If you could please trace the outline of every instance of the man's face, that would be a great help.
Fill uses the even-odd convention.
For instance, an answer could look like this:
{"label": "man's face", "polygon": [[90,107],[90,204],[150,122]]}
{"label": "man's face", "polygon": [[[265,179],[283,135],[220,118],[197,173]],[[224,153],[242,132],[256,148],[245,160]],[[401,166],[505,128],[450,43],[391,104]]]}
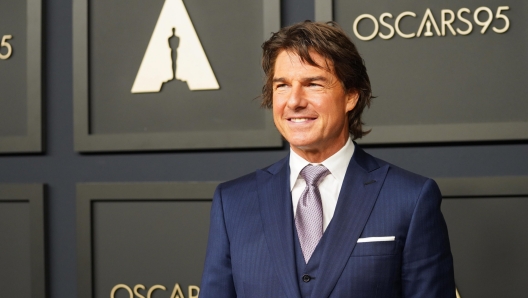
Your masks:
{"label": "man's face", "polygon": [[312,58],[320,67],[313,66],[303,63],[297,54],[283,50],[277,57],[275,64],[273,81],[273,113],[275,125],[283,136],[290,144],[295,152],[311,162],[320,162],[332,155],[344,146],[348,138],[348,123],[347,112],[352,110],[357,105],[358,93],[347,93],[339,80],[333,72],[333,65],[329,63],[330,71],[325,69],[327,64],[324,58],[315,52],[309,52]]}

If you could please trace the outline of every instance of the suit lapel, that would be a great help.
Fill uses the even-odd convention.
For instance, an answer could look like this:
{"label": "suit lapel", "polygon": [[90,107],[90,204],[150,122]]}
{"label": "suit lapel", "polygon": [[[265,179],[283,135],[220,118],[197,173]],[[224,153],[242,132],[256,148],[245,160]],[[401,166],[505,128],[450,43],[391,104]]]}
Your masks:
{"label": "suit lapel", "polygon": [[325,278],[318,278],[314,287],[314,293],[319,297],[328,297],[335,286],[341,274],[349,259],[351,254],[376,202],[378,195],[388,170],[388,165],[380,167],[374,158],[366,153],[356,145],[354,155],[349,164],[338,200],[335,213],[325,233],[325,248],[322,256],[318,275]]}
{"label": "suit lapel", "polygon": [[301,298],[296,277],[296,270],[294,250],[293,229],[293,213],[291,203],[291,196],[289,188],[289,174],[288,157],[264,170],[257,171],[257,181],[259,201],[264,232],[266,240],[273,264],[277,270],[278,276],[287,297],[296,297]]}

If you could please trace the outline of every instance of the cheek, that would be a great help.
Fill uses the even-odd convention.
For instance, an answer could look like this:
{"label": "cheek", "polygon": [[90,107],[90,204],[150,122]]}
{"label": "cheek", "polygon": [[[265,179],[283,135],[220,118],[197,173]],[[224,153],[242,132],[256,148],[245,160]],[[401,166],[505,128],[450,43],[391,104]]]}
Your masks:
{"label": "cheek", "polygon": [[278,114],[283,112],[285,102],[279,98],[281,97],[279,96],[274,95],[273,99],[272,100],[272,108],[273,114]]}
{"label": "cheek", "polygon": [[279,105],[278,105],[274,102],[273,101],[272,111],[274,116],[279,115],[280,113]]}
{"label": "cheek", "polygon": [[327,117],[327,121],[333,124],[328,124],[333,127],[338,128],[344,125],[345,120],[347,117],[346,115],[347,111],[341,107],[337,107],[337,106],[332,109],[326,111]]}
{"label": "cheek", "polygon": [[279,121],[282,117],[282,111],[281,106],[274,101],[273,103],[272,110],[273,118],[275,123],[278,124],[279,124]]}

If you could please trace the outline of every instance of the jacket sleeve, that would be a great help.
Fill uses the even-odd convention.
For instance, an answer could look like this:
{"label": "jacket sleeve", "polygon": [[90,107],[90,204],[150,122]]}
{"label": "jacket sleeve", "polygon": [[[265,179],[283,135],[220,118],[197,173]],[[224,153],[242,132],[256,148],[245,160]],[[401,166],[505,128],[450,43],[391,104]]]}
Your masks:
{"label": "jacket sleeve", "polygon": [[221,191],[221,184],[216,190],[213,199],[211,210],[209,235],[206,256],[199,297],[202,298],[207,298],[211,297],[220,298],[236,297],[232,274],[230,250],[230,245],[224,218],[224,214]]}
{"label": "jacket sleeve", "polygon": [[433,180],[429,179],[423,186],[412,216],[403,252],[402,277],[402,290],[404,298],[419,297],[442,298],[456,298],[455,289],[453,263],[446,224],[440,210],[440,206],[442,197],[439,188]]}

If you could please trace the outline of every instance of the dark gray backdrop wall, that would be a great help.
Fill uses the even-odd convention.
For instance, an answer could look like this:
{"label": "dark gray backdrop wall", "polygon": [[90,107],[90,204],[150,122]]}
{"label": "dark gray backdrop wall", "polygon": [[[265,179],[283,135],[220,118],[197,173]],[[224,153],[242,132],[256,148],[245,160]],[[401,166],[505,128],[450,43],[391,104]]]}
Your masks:
{"label": "dark gray backdrop wall", "polygon": [[[74,107],[75,149],[80,152],[138,150],[254,148],[281,147],[283,141],[275,128],[269,111],[260,109],[257,99],[263,79],[263,72],[259,71],[260,45],[265,38],[264,33],[280,29],[280,1],[248,1],[232,0],[215,3],[194,1],[184,4],[182,0],[161,0],[146,2],[142,0],[118,2],[75,0],[73,10]],[[167,47],[171,40],[173,49]],[[122,10],[123,4],[130,8]]]}
{"label": "dark gray backdrop wall", "polygon": [[406,0],[402,1],[380,0],[371,1],[337,0],[319,0],[319,3],[326,3],[327,7],[318,6],[317,19],[328,20],[321,11],[328,12],[333,7],[333,17],[351,37],[365,60],[377,100],[365,115],[367,122],[376,129],[364,140],[365,144],[454,141],[513,140],[526,139],[528,135],[528,103],[520,99],[527,91],[524,83],[528,78],[528,58],[524,45],[527,38],[525,15],[528,7],[525,3],[516,3],[509,6],[497,0],[445,1]]}
{"label": "dark gray backdrop wall", "polygon": [[45,234],[44,185],[34,184],[0,184],[0,253],[0,287],[4,296],[9,297],[45,298],[46,290],[45,259]]}
{"label": "dark gray backdrop wall", "polygon": [[0,65],[0,78],[3,90],[2,99],[0,102],[0,135],[5,136],[20,135],[24,135],[26,131],[27,120],[26,110],[27,102],[25,101],[27,84],[26,81],[26,39],[27,19],[25,18],[27,5],[26,1],[9,1],[3,4],[3,8],[0,12],[0,38],[9,44],[9,46],[3,44],[0,53],[4,56]]}
{"label": "dark gray backdrop wall", "polygon": [[[72,0],[49,0],[44,3],[44,55],[45,66],[43,75],[45,90],[43,97],[47,107],[45,128],[47,132],[47,152],[42,155],[18,155],[0,156],[0,183],[44,183],[48,185],[48,256],[49,298],[76,298],[77,292],[75,184],[87,182],[140,182],[163,181],[219,181],[228,180],[272,163],[286,154],[288,149],[267,150],[195,151],[160,153],[101,154],[81,155],[74,152],[73,142],[72,89]],[[389,147],[373,147],[366,149],[372,154],[424,175],[437,177],[484,176],[505,176],[528,175],[528,144],[524,142],[507,143],[453,144]],[[282,24],[286,25],[307,19],[313,19],[314,13],[313,4],[298,0],[282,0]]]}
{"label": "dark gray backdrop wall", "polygon": [[41,85],[41,43],[42,19],[41,0],[29,0],[21,1],[11,0],[2,2],[0,6],[0,88],[1,92],[0,99],[0,154],[5,153],[38,152],[42,151],[41,128],[42,122],[41,99],[42,94]]}

